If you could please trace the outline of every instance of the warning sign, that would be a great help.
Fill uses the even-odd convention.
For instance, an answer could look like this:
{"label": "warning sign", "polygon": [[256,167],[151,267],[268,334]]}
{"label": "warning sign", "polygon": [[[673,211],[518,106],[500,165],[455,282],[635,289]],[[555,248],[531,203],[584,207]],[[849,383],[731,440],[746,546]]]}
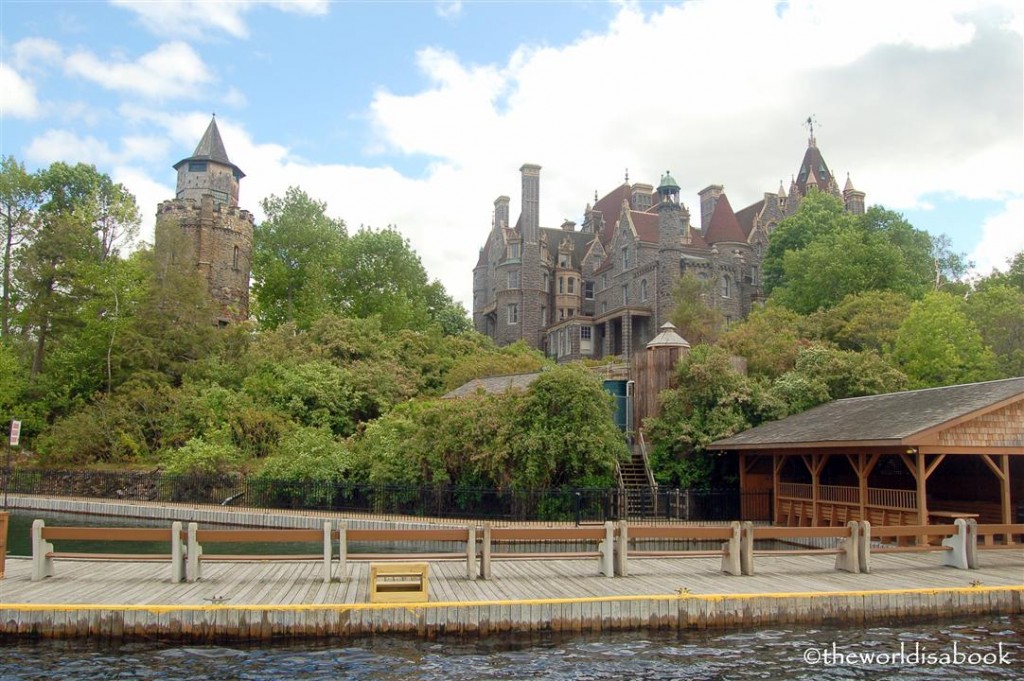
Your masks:
{"label": "warning sign", "polygon": [[10,446],[14,447],[19,445],[20,433],[21,422],[17,420],[12,420],[11,424],[10,433]]}

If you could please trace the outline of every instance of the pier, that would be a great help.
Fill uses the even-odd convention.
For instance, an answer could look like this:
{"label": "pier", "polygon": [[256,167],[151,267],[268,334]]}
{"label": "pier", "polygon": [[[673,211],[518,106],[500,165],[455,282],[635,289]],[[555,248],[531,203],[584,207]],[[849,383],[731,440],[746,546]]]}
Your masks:
{"label": "pier", "polygon": [[[197,642],[342,638],[397,633],[429,638],[441,636],[534,635],[551,632],[578,633],[635,630],[717,629],[832,624],[843,625],[1024,613],[1024,543],[997,550],[977,551],[977,570],[946,567],[936,552],[879,553],[871,556],[871,572],[837,571],[835,555],[757,555],[754,574],[725,574],[721,555],[630,557],[628,576],[607,577],[598,558],[523,558],[493,560],[489,579],[469,579],[466,558],[430,559],[427,602],[370,603],[371,560],[352,555],[342,565],[336,561],[326,582],[321,562],[281,560],[221,561],[205,555],[200,580],[174,583],[167,562],[60,559],[53,576],[33,583],[31,558],[7,556],[5,578],[0,580],[0,639],[53,637],[121,641],[146,639]],[[177,521],[280,528],[315,528],[343,518],[332,513],[254,512],[238,509],[60,499],[12,495],[12,505],[29,513],[55,511]],[[345,517],[349,528],[400,530],[451,527],[413,518],[378,519]]]}
{"label": "pier", "polygon": [[948,618],[971,615],[1024,613],[1024,550],[985,553],[978,570],[964,571],[941,566],[933,554],[879,555],[870,574],[837,572],[828,556],[776,556],[761,558],[756,576],[723,575],[719,558],[655,558],[633,561],[629,577],[610,579],[601,576],[596,560],[519,560],[494,563],[492,580],[467,580],[464,561],[431,561],[427,603],[369,603],[369,562],[350,562],[344,574],[325,584],[315,563],[301,562],[208,563],[199,582],[175,585],[168,580],[166,566],[135,562],[65,561],[56,576],[40,582],[31,582],[31,559],[7,558],[7,577],[0,582],[0,637],[86,637],[111,640],[160,639],[200,642],[346,637],[398,632],[425,637],[500,633],[581,632],[652,629],[658,630],[881,622],[907,618]]}

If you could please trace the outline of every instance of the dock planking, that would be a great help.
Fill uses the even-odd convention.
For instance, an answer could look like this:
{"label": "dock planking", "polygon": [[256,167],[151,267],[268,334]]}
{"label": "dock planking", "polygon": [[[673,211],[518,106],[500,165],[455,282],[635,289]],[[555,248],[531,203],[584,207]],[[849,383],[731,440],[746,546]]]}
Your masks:
{"label": "dock planking", "polygon": [[126,639],[140,636],[199,641],[338,636],[399,632],[428,636],[448,634],[555,631],[590,632],[603,630],[753,626],[832,622],[858,623],[896,617],[947,617],[993,612],[1024,613],[1024,550],[983,553],[980,569],[968,571],[942,567],[931,554],[887,554],[876,557],[871,574],[836,572],[829,556],[768,556],[760,558],[756,576],[723,575],[718,558],[651,558],[632,561],[630,576],[611,579],[602,576],[596,561],[572,559],[495,561],[492,580],[467,580],[464,561],[431,561],[428,604],[368,605],[368,561],[349,561],[346,578],[323,582],[316,564],[295,561],[207,562],[202,580],[189,584],[171,584],[164,565],[142,562],[66,560],[53,578],[31,583],[31,560],[19,558],[8,559],[6,579],[0,581],[0,636],[41,635]]}

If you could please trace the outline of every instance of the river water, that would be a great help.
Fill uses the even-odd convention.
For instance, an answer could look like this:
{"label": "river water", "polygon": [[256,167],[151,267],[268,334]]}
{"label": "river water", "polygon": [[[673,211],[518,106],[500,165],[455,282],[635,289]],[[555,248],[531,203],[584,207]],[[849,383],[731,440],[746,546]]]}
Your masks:
{"label": "river water", "polygon": [[394,637],[275,646],[182,646],[155,642],[114,645],[83,642],[49,641],[0,644],[0,680],[53,679],[218,679],[274,680],[339,679],[386,681],[550,680],[561,681],[724,679],[1024,679],[1024,616],[983,618],[942,624],[917,624],[909,626],[769,629],[723,633],[614,634],[581,638],[539,638],[526,642],[495,638],[470,641],[424,641]]}

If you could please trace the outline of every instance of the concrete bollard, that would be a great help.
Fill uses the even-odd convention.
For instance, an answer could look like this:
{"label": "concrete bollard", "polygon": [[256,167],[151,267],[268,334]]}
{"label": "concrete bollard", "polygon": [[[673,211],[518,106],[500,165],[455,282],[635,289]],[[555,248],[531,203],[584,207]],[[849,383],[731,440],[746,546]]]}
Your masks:
{"label": "concrete bollard", "polygon": [[[732,537],[722,545],[722,554],[721,571],[725,572],[732,575],[740,575],[744,574],[741,567],[741,527],[738,521],[731,522]],[[751,563],[751,573],[753,569]]]}
{"label": "concrete bollard", "polygon": [[967,520],[967,561],[969,569],[978,569],[978,532],[977,528],[978,522],[972,518]]}
{"label": "concrete bollard", "polygon": [[53,543],[43,540],[42,533],[45,523],[40,519],[35,519],[32,526],[32,572],[31,581],[39,581],[54,575],[54,566],[52,557],[48,555],[54,551]]}
{"label": "concrete bollard", "polygon": [[186,552],[181,536],[182,530],[182,523],[179,521],[173,521],[171,528],[171,582],[176,584],[184,581],[187,569],[185,560]]}
{"label": "concrete bollard", "polygon": [[332,525],[330,520],[323,521],[323,568],[322,575],[324,583],[330,583],[332,579],[333,563],[332,536]]}
{"label": "concrete bollard", "polygon": [[343,520],[339,524],[339,580],[343,582],[348,581],[347,566],[347,525]]}
{"label": "concrete bollard", "polygon": [[858,553],[858,558],[860,573],[867,574],[871,573],[871,525],[868,520],[860,521],[860,545]]}
{"label": "concrete bollard", "polygon": [[740,549],[740,571],[742,575],[754,575],[753,552],[753,542],[754,538],[753,525],[752,521],[744,521],[741,526]]}
{"label": "concrete bollard", "polygon": [[482,527],[482,541],[480,567],[480,576],[483,580],[487,580],[491,579],[491,523],[484,523]]}
{"label": "concrete bollard", "polygon": [[855,521],[850,521],[846,524],[850,532],[850,536],[840,540],[835,565],[835,569],[839,571],[845,571],[853,573],[860,573],[860,567],[859,550],[861,545],[860,534],[861,527],[859,522]]}
{"label": "concrete bollard", "polygon": [[201,561],[202,549],[197,540],[197,533],[198,527],[196,522],[190,522],[188,525],[187,540],[187,562],[186,581],[190,583],[197,581],[201,578]]}
{"label": "concrete bollard", "polygon": [[614,561],[615,561],[614,571],[617,576],[622,577],[628,576],[628,524],[622,519],[619,523],[619,529],[615,547]]}
{"label": "concrete bollard", "polygon": [[467,527],[468,536],[467,539],[467,547],[466,551],[467,555],[466,575],[468,580],[473,581],[477,578],[476,549],[476,526],[472,525]]}
{"label": "concrete bollard", "polygon": [[968,556],[968,527],[966,521],[961,518],[957,518],[954,523],[957,528],[957,534],[944,538],[941,543],[943,547],[949,547],[951,550],[943,552],[943,565],[965,570],[969,569]]}

